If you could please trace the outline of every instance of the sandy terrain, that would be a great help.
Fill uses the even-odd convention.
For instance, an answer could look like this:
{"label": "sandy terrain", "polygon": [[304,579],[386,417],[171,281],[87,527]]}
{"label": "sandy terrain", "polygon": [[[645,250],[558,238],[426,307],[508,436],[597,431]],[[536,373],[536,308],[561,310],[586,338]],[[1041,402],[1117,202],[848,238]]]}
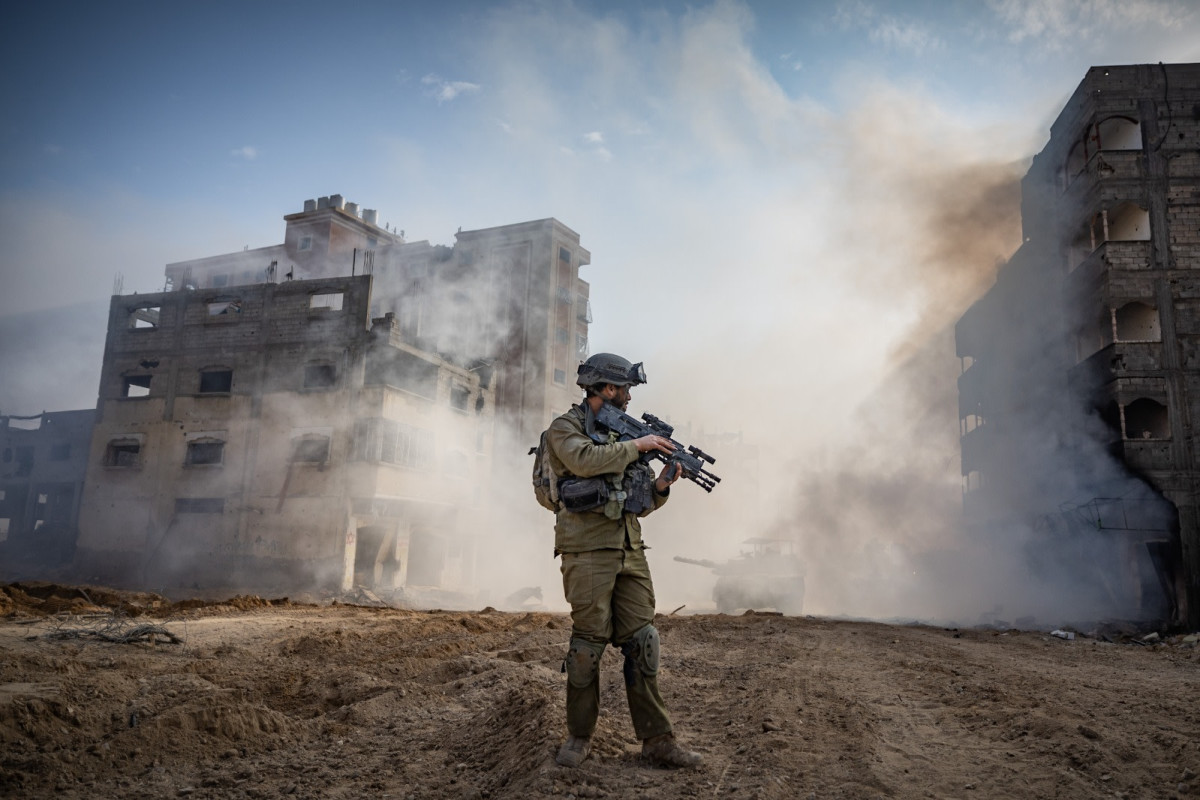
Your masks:
{"label": "sandy terrain", "polygon": [[[808,798],[1162,798],[1200,794],[1200,652],[1193,637],[1173,636],[1148,644],[1123,636],[1056,638],[1044,633],[900,626],[761,614],[659,617],[664,647],[663,687],[681,739],[706,757],[698,771],[667,771],[642,764],[625,710],[619,656],[610,650],[603,667],[603,708],[593,757],[576,771],[555,766],[552,756],[562,736],[563,676],[559,670],[570,622],[561,614],[418,611],[239,598],[221,604],[169,603],[154,596],[14,583],[0,588],[0,797],[151,797],[440,798]],[[124,643],[97,640],[96,632],[134,639]],[[114,626],[110,610],[122,608],[125,622]]]}

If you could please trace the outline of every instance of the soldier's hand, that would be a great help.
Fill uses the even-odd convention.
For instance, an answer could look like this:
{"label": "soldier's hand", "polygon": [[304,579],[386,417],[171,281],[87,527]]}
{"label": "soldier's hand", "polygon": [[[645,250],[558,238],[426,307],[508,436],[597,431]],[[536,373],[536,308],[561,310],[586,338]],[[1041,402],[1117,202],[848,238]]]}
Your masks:
{"label": "soldier's hand", "polygon": [[678,462],[670,462],[666,464],[656,480],[655,485],[656,489],[660,494],[664,492],[682,476],[683,470],[682,464]]}
{"label": "soldier's hand", "polygon": [[639,453],[644,453],[656,450],[668,454],[673,453],[675,449],[670,440],[664,437],[652,434],[647,435],[633,440]]}

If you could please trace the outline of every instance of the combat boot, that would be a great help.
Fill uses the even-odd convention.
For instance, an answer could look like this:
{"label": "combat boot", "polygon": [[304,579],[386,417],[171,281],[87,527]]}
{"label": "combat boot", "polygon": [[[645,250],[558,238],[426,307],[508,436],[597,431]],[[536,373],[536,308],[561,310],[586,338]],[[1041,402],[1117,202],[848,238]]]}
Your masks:
{"label": "combat boot", "polygon": [[584,737],[569,735],[559,750],[556,757],[556,763],[561,766],[574,768],[579,766],[587,757],[590,753],[591,747],[590,737]]}
{"label": "combat boot", "polygon": [[693,767],[699,765],[702,761],[702,756],[698,753],[686,750],[676,741],[672,733],[667,733],[644,740],[642,754],[644,758],[657,765],[668,767]]}

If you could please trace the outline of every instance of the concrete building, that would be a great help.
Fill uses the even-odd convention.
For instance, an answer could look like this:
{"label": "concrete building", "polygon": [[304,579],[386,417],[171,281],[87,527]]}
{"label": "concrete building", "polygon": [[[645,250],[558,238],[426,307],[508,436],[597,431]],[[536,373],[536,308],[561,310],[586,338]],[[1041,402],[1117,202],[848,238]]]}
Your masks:
{"label": "concrete building", "polygon": [[590,253],[580,246],[579,235],[553,218],[480,230],[458,232],[453,248],[430,246],[428,242],[402,243],[379,253],[376,267],[378,312],[394,311],[406,336],[422,346],[484,371],[492,376],[503,448],[523,455],[553,418],[579,400],[575,369],[588,355],[588,328],[591,321],[589,285],[579,277],[579,269],[590,262]]}
{"label": "concrete building", "polygon": [[26,417],[0,416],[0,558],[5,575],[14,576],[26,569],[55,567],[70,562],[74,550],[91,430],[95,415],[92,409],[49,413]]}
{"label": "concrete building", "polygon": [[1079,545],[1075,568],[1098,552],[1115,554],[1085,573],[1105,584],[1117,607],[1141,606],[1142,613],[1194,627],[1200,625],[1200,542],[1195,425],[1200,422],[1200,64],[1092,67],[1053,124],[1048,144],[1036,157],[1022,184],[1023,245],[1000,271],[996,284],[956,325],[957,351],[964,364],[959,386],[965,511],[969,520],[998,529],[1007,521],[1023,517],[1046,545],[1069,537]]}
{"label": "concrete building", "polygon": [[85,578],[155,588],[291,592],[308,588],[453,589],[472,583],[480,488],[491,469],[495,396],[477,374],[406,343],[394,314],[370,319],[372,277],[349,275],[271,283],[220,281],[200,272],[176,272],[177,292],[113,297],[75,561]]}
{"label": "concrete building", "polygon": [[576,366],[588,355],[588,327],[591,321],[588,283],[580,278],[580,267],[590,263],[590,253],[580,245],[580,235],[553,218],[456,233],[454,246],[431,245],[428,241],[406,242],[402,233],[378,227],[378,213],[334,195],[306,201],[302,212],[285,215],[284,244],[169,264],[166,268],[167,289],[218,289],[254,283],[369,274],[374,277],[371,314],[376,317],[393,312],[405,341],[465,368],[482,372],[493,385],[498,419],[514,450],[533,445],[549,421],[579,399],[574,382]]}

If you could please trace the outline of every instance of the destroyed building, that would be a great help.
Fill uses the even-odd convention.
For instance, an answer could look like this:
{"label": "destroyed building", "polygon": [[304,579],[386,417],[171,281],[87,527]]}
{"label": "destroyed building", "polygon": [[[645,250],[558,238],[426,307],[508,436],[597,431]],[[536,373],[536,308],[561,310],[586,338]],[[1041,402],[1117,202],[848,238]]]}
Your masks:
{"label": "destroyed building", "polygon": [[369,320],[370,276],[345,277],[113,297],[83,502],[77,561],[92,579],[153,587],[291,589],[302,587],[395,589],[406,586],[458,587],[473,580],[471,531],[480,502],[476,477],[490,472],[493,396],[476,374],[402,342],[393,316]]}
{"label": "destroyed building", "polygon": [[0,561],[12,566],[37,565],[55,567],[68,563],[73,556],[78,525],[80,504],[88,457],[88,446],[95,414],[91,409],[25,416],[0,416]]}
{"label": "destroyed building", "polygon": [[170,264],[166,267],[167,289],[213,289],[258,282],[365,274],[373,275],[371,316],[394,313],[405,340],[462,366],[483,372],[494,391],[502,435],[513,437],[514,446],[534,444],[550,420],[576,402],[575,368],[588,354],[588,329],[591,319],[588,283],[580,278],[580,268],[590,263],[590,253],[580,245],[580,235],[553,218],[456,233],[454,246],[432,245],[427,241],[406,242],[403,231],[378,226],[378,212],[347,201],[338,194],[305,201],[302,211],[286,215],[283,244]]}
{"label": "destroyed building", "polygon": [[1048,144],[1035,158],[1022,184],[1023,244],[999,272],[995,285],[956,324],[957,355],[962,359],[959,393],[964,510],[969,522],[998,532],[1018,518],[1035,532],[1036,564],[1058,540],[1071,539],[1077,549],[1067,568],[1101,584],[1117,608],[1139,607],[1143,615],[1200,627],[1200,521],[1198,517],[1196,424],[1200,423],[1200,64],[1092,67],[1052,125]]}
{"label": "destroyed building", "polygon": [[286,216],[284,244],[169,264],[163,293],[113,296],[75,560],[82,578],[161,589],[285,591],[363,587],[382,592],[463,591],[472,585],[490,483],[501,470],[495,454],[523,451],[553,416],[575,402],[574,369],[587,347],[588,288],[578,271],[590,258],[575,232],[553,219],[458,233],[454,248],[404,242],[402,233],[377,225],[377,215],[335,195],[306,203],[304,211]]}

